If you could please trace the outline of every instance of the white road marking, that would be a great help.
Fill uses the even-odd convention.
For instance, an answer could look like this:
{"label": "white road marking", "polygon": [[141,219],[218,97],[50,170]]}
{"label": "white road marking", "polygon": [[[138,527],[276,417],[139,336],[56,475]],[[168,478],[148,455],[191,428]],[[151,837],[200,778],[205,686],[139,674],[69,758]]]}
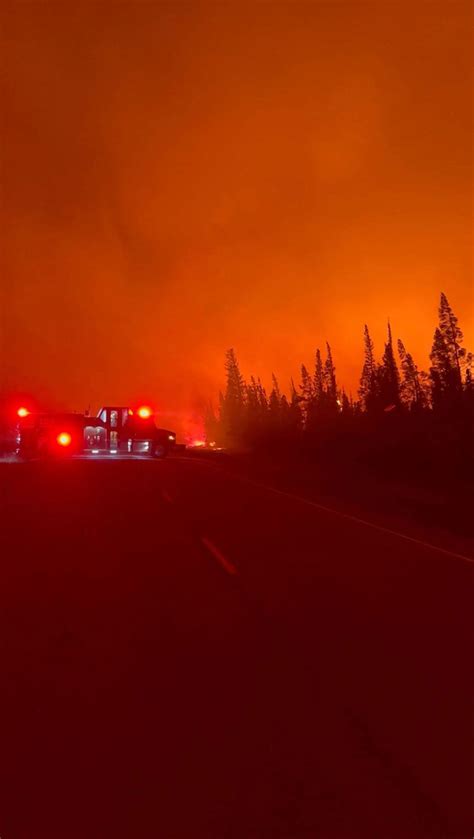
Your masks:
{"label": "white road marking", "polygon": [[356,523],[390,535],[432,550],[469,563],[474,565],[474,559],[457,553],[425,541],[375,523],[327,506],[309,499],[263,484],[244,478],[244,480],[250,484],[278,495],[297,501],[325,512],[330,513]]}
{"label": "white road marking", "polygon": [[217,548],[211,540],[206,537],[201,537],[201,542],[207,549],[211,554],[220,564],[229,575],[237,575],[238,573],[237,569],[233,563],[225,557],[223,553]]}
{"label": "white road marking", "polygon": [[390,535],[417,545],[456,559],[461,560],[470,564],[474,564],[474,558],[441,547],[409,535],[341,511],[304,497],[260,483],[244,476],[235,474],[216,464],[204,464],[200,461],[182,458],[188,462],[198,462],[204,465],[211,466],[215,469],[260,489],[266,490],[275,494],[334,515],[383,533]]}

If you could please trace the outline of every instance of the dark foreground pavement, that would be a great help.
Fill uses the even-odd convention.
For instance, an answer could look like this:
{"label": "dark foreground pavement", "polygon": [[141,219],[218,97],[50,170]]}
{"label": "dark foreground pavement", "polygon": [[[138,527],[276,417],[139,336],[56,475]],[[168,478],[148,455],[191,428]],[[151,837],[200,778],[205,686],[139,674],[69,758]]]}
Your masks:
{"label": "dark foreground pavement", "polygon": [[163,462],[139,461],[0,464],[1,535],[0,620],[0,839],[129,839],[351,839],[469,839],[472,833],[469,806],[471,787],[471,562],[317,508],[217,469],[205,462],[175,459]]}

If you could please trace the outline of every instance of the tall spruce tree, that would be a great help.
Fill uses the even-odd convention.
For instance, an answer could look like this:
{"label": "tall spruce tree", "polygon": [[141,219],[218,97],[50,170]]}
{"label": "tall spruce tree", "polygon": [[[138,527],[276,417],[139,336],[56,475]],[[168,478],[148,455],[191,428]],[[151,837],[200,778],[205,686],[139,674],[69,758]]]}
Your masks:
{"label": "tall spruce tree", "polygon": [[343,388],[340,395],[340,399],[338,405],[343,416],[348,417],[352,416],[353,412],[352,400],[350,400],[344,388]]}
{"label": "tall spruce tree", "polygon": [[444,341],[451,365],[456,374],[452,376],[452,385],[460,390],[462,386],[462,363],[465,357],[466,351],[461,345],[463,341],[463,334],[458,325],[458,320],[453,312],[445,294],[441,292],[438,314],[439,312],[439,328]]}
{"label": "tall spruce tree", "polygon": [[313,431],[316,429],[324,414],[325,398],[324,367],[320,349],[317,348],[315,354],[315,366],[312,383],[313,389],[313,398],[308,412],[307,423],[307,428]]}
{"label": "tall spruce tree", "polygon": [[462,384],[459,369],[452,351],[447,344],[441,328],[437,327],[435,331],[430,355],[431,365],[430,369],[431,389],[431,397],[434,410],[439,410],[451,412],[459,405],[462,393]]}
{"label": "tall spruce tree", "polygon": [[314,391],[314,395],[316,404],[319,408],[322,402],[324,393],[324,371],[321,353],[320,349],[318,348],[315,355]]}
{"label": "tall spruce tree", "polygon": [[324,386],[324,392],[325,412],[327,416],[333,416],[338,413],[336,372],[334,364],[330,345],[326,341],[326,347],[327,353],[324,368],[323,378]]}
{"label": "tall spruce tree", "polygon": [[464,391],[464,403],[467,408],[471,420],[474,409],[474,378],[473,373],[474,357],[472,352],[467,352],[466,357]]}
{"label": "tall spruce tree", "polygon": [[401,402],[410,409],[419,408],[424,407],[425,401],[420,374],[411,354],[407,352],[401,338],[398,341],[398,351],[402,373],[402,381],[400,389]]}
{"label": "tall spruce tree", "polygon": [[222,402],[221,411],[221,420],[224,432],[228,442],[231,445],[240,442],[246,426],[246,386],[240,370],[234,349],[230,348],[226,353],[225,367],[226,373],[226,387]]}
{"label": "tall spruce tree", "polygon": [[268,407],[270,423],[274,428],[280,425],[281,417],[281,395],[278,383],[275,374],[272,373],[272,383],[273,385],[268,402]]}
{"label": "tall spruce tree", "polygon": [[250,381],[246,388],[246,408],[247,428],[246,435],[247,439],[255,439],[260,437],[266,426],[268,419],[268,409],[266,395],[262,385],[260,379],[256,380],[254,376],[250,376]]}
{"label": "tall spruce tree", "polygon": [[363,408],[368,413],[372,413],[377,409],[379,402],[379,379],[377,370],[377,366],[374,355],[374,346],[368,328],[367,323],[364,328],[364,363],[361,376],[359,391]]}
{"label": "tall spruce tree", "polygon": [[279,402],[281,401],[281,394],[278,382],[276,377],[274,373],[272,373],[272,381],[273,391],[276,395]]}
{"label": "tall spruce tree", "polygon": [[301,383],[299,387],[301,392],[301,397],[302,403],[301,408],[304,425],[307,430],[311,427],[312,421],[314,402],[314,383],[305,365],[301,364]]}
{"label": "tall spruce tree", "polygon": [[381,365],[379,369],[379,386],[381,407],[385,410],[400,407],[400,377],[394,354],[391,327],[388,322],[388,333]]}
{"label": "tall spruce tree", "polygon": [[250,381],[246,386],[246,400],[247,424],[250,435],[256,432],[260,419],[260,408],[257,389],[257,385],[254,376],[250,376]]}
{"label": "tall spruce tree", "polygon": [[280,420],[281,430],[288,434],[292,429],[291,424],[292,416],[291,411],[291,407],[285,394],[282,394],[280,401]]}
{"label": "tall spruce tree", "polygon": [[303,416],[301,404],[302,398],[297,391],[293,379],[291,379],[291,388],[290,411],[290,424],[292,432],[297,432],[301,430],[303,426]]}
{"label": "tall spruce tree", "polygon": [[303,363],[301,366],[301,382],[300,386],[301,396],[305,403],[309,405],[312,400],[314,395],[314,391],[313,384],[311,377],[305,365]]}
{"label": "tall spruce tree", "polygon": [[261,411],[265,415],[268,409],[268,402],[267,395],[265,389],[262,384],[262,383],[259,377],[257,380],[257,391],[258,399]]}
{"label": "tall spruce tree", "polygon": [[225,367],[226,373],[226,385],[225,398],[238,405],[243,405],[245,397],[245,383],[241,373],[234,349],[230,348],[226,353]]}

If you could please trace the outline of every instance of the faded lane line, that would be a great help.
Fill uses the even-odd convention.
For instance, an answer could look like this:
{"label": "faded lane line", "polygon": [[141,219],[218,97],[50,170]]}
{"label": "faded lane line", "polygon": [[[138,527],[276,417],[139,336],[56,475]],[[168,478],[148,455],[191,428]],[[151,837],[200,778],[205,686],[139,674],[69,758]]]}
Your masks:
{"label": "faded lane line", "polygon": [[271,492],[280,496],[285,497],[312,507],[373,529],[383,533],[388,534],[454,558],[459,559],[470,564],[474,564],[474,559],[466,556],[432,544],[403,533],[338,510],[294,494],[263,484],[253,481],[247,478],[243,478],[244,481],[254,486]]}
{"label": "faded lane line", "polygon": [[223,553],[215,546],[213,542],[206,537],[201,537],[201,541],[202,543],[216,560],[217,560],[227,573],[231,575],[237,575],[238,573],[237,569],[233,563],[225,557]]}
{"label": "faded lane line", "polygon": [[315,501],[261,483],[241,475],[235,474],[216,464],[209,464],[199,461],[190,459],[186,462],[199,462],[201,465],[210,466],[228,476],[242,481],[262,490],[266,490],[275,494],[323,511],[386,534],[390,535],[417,545],[456,559],[461,560],[470,564],[474,564],[474,558],[466,556],[406,534],[358,517],[327,506]]}

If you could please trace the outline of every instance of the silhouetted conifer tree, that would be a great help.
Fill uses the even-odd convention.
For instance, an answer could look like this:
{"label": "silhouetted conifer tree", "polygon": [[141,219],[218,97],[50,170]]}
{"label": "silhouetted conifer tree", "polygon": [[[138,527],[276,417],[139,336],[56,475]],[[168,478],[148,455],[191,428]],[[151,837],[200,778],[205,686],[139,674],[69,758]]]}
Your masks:
{"label": "silhouetted conifer tree", "polygon": [[273,387],[268,402],[269,418],[271,424],[274,428],[280,424],[281,416],[281,396],[277,380],[274,374],[272,374],[272,379]]}
{"label": "silhouetted conifer tree", "polygon": [[337,392],[337,386],[335,366],[334,365],[330,346],[328,342],[326,342],[327,354],[324,367],[323,381],[324,407],[324,412],[326,416],[333,416],[338,413]]}
{"label": "silhouetted conifer tree", "polygon": [[398,339],[398,352],[400,360],[402,372],[402,381],[400,390],[402,404],[411,409],[425,407],[426,403],[426,396],[424,390],[421,376],[411,354],[407,352],[402,341]]}
{"label": "silhouetted conifer tree", "polygon": [[301,366],[301,382],[300,386],[301,394],[302,398],[307,402],[311,400],[313,396],[313,384],[309,373],[305,365],[303,363]]}
{"label": "silhouetted conifer tree", "polygon": [[364,326],[364,351],[365,355],[363,368],[360,383],[359,393],[364,410],[368,413],[372,413],[377,409],[379,402],[379,379],[377,370],[377,366],[374,355],[374,346],[367,325]]}
{"label": "silhouetted conifer tree", "polygon": [[274,392],[279,403],[281,400],[281,394],[278,382],[276,377],[274,373],[272,373],[272,382],[273,388],[272,392]]}
{"label": "silhouetted conifer tree", "polygon": [[436,410],[442,407],[446,399],[446,394],[450,386],[450,380],[452,372],[447,349],[440,329],[436,328],[434,335],[430,358],[432,364],[430,368],[430,375],[432,383],[432,398],[433,406]]}
{"label": "silhouetted conifer tree", "polygon": [[266,392],[261,382],[260,378],[258,378],[257,383],[257,389],[258,399],[262,412],[266,413],[268,409],[268,402]]}
{"label": "silhouetted conifer tree", "polygon": [[250,376],[250,381],[246,388],[246,438],[253,439],[260,437],[265,428],[267,421],[267,402],[265,392],[261,384],[260,379],[256,380],[254,376]]}
{"label": "silhouetted conifer tree", "polygon": [[465,349],[461,346],[463,339],[463,334],[458,325],[458,319],[454,314],[444,293],[441,293],[438,314],[439,312],[439,328],[444,341],[451,365],[456,374],[453,378],[453,386],[456,386],[460,391],[462,384],[462,362],[466,353]]}
{"label": "silhouetted conifer tree", "polygon": [[257,386],[255,379],[252,375],[250,381],[246,386],[246,397],[247,423],[247,431],[251,434],[255,433],[259,424],[261,411],[258,397]]}
{"label": "silhouetted conifer tree", "polygon": [[322,359],[319,347],[316,351],[314,381],[314,394],[316,406],[320,406],[323,400],[324,388],[324,373]]}
{"label": "silhouetted conifer tree", "polygon": [[323,416],[324,412],[325,400],[324,369],[320,349],[318,348],[315,354],[315,367],[312,382],[312,398],[308,405],[306,416],[306,421],[305,426],[307,430],[314,431],[317,427]]}
{"label": "silhouetted conifer tree", "polygon": [[381,406],[384,411],[393,407],[400,407],[400,378],[393,350],[393,344],[390,323],[388,323],[388,338],[385,347],[381,366],[378,373],[379,383],[379,390]]}
{"label": "silhouetted conifer tree", "polygon": [[240,440],[246,425],[245,419],[246,399],[246,386],[239,367],[235,353],[233,349],[229,349],[226,353],[225,367],[226,373],[226,389],[222,400],[221,409],[221,422],[224,434],[229,443],[236,443]]}
{"label": "silhouetted conifer tree", "polygon": [[280,424],[282,432],[288,433],[292,430],[291,427],[291,410],[290,405],[287,398],[285,394],[282,394],[280,401]]}
{"label": "silhouetted conifer tree", "polygon": [[473,355],[470,351],[466,356],[466,363],[464,387],[464,403],[470,420],[472,421],[474,410],[474,385],[473,366],[474,360]]}
{"label": "silhouetted conifer tree", "polygon": [[308,428],[311,424],[311,417],[313,408],[314,396],[314,387],[312,379],[305,365],[301,364],[301,382],[300,386],[302,405],[302,414],[305,428]]}
{"label": "silhouetted conifer tree", "polygon": [[430,357],[432,364],[430,368],[430,376],[432,384],[432,403],[435,410],[452,413],[463,403],[463,385],[462,368],[465,358],[465,349],[461,346],[463,336],[455,316],[444,293],[441,293],[439,311],[439,325],[435,332]]}
{"label": "silhouetted conifer tree", "polygon": [[432,387],[431,392],[432,402],[434,410],[452,411],[459,402],[461,394],[461,383],[459,377],[459,371],[447,344],[439,326],[435,331],[430,356],[431,363],[430,372]]}
{"label": "silhouetted conifer tree", "polygon": [[340,403],[340,407],[341,413],[345,416],[351,416],[353,412],[352,407],[351,401],[347,395],[344,388],[343,388],[341,392]]}
{"label": "silhouetted conifer tree", "polygon": [[291,383],[290,419],[290,424],[292,432],[299,432],[303,427],[303,417],[301,405],[302,397],[298,395],[292,378]]}

